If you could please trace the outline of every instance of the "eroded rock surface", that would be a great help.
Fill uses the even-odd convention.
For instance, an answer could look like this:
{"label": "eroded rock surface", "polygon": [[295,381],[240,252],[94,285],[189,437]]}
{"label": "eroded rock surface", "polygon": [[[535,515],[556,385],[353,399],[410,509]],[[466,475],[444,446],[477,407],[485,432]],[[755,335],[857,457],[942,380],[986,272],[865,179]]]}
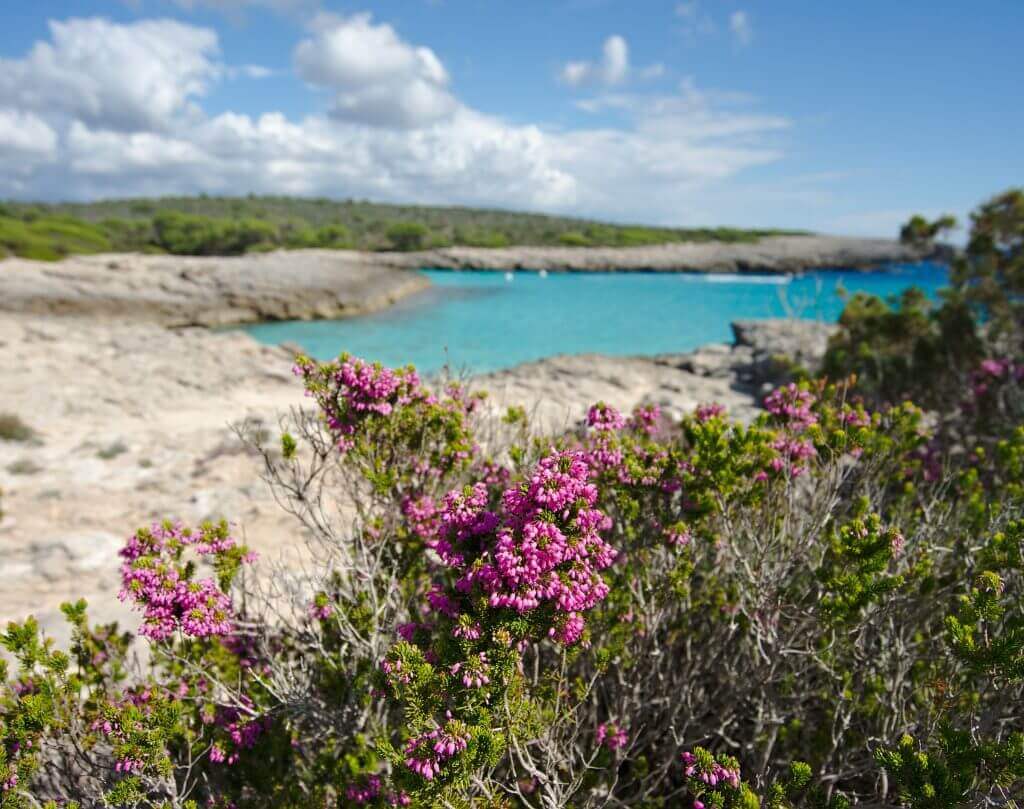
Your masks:
{"label": "eroded rock surface", "polygon": [[270,320],[332,318],[378,310],[429,285],[423,276],[368,260],[365,255],[346,251],[304,250],[229,257],[190,257],[130,254],[79,256],[55,263],[10,259],[0,262],[0,311],[57,315],[104,317],[159,323],[166,326],[216,326]]}

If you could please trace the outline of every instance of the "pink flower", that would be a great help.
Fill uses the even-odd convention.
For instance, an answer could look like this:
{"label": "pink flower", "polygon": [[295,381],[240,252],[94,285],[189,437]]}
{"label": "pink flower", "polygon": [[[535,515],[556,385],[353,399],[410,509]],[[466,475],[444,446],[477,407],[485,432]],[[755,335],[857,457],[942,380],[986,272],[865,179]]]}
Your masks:
{"label": "pink flower", "polygon": [[626,425],[626,421],[620,412],[614,408],[602,402],[601,402],[590,407],[587,415],[587,423],[589,427],[599,431],[609,431],[620,430]]}
{"label": "pink flower", "polygon": [[626,729],[614,723],[601,723],[597,729],[596,736],[598,744],[603,746],[613,752],[626,746],[628,742],[628,735]]}

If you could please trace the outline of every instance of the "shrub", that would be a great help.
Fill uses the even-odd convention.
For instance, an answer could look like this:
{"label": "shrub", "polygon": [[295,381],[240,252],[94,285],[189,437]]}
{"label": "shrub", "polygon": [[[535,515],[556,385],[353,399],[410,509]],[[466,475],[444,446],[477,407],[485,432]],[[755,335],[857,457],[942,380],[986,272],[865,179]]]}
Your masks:
{"label": "shrub", "polygon": [[[877,403],[911,398],[943,413],[956,411],[984,370],[984,363],[1006,363],[1020,354],[1024,345],[1024,307],[1021,302],[1024,291],[1024,190],[1008,191],[984,203],[973,214],[968,246],[951,264],[951,288],[944,291],[940,303],[932,304],[920,290],[910,289],[897,301],[885,302],[874,296],[858,295],[851,298],[840,318],[840,329],[830,342],[823,368],[833,379],[856,373],[859,391]],[[950,224],[948,216],[929,224],[921,217],[915,217],[903,228],[903,240],[930,239]]]}
{"label": "shrub", "polygon": [[35,431],[18,416],[10,413],[0,413],[0,440],[20,442],[32,441],[36,436]]}
{"label": "shrub", "polygon": [[559,234],[558,241],[560,245],[572,247],[578,247],[589,246],[591,243],[587,236],[582,233],[574,231],[570,231]]}
{"label": "shrub", "polygon": [[211,220],[203,217],[173,212],[163,212],[154,217],[153,222],[155,245],[170,253],[188,255],[238,255],[257,248],[276,245],[278,239],[277,231],[271,224],[256,219],[230,220]]}
{"label": "shrub", "polygon": [[392,249],[400,251],[413,251],[423,249],[428,240],[429,230],[425,225],[415,222],[399,222],[387,227],[386,236]]}
{"label": "shrub", "polygon": [[37,260],[52,261],[72,254],[101,252],[111,249],[111,243],[100,230],[90,225],[72,220],[34,216],[24,221],[0,216],[0,249],[9,254]]}
{"label": "shrub", "polygon": [[[648,406],[627,416],[599,403],[575,429],[558,436],[535,434],[521,407],[499,416],[484,396],[455,383],[428,389],[411,368],[393,370],[344,355],[331,364],[299,358],[296,368],[314,410],[294,410],[275,437],[255,422],[238,428],[262,459],[264,477],[306,537],[308,563],[283,575],[250,575],[262,565],[221,523],[190,528],[170,520],[136,532],[122,549],[122,597],[140,610],[151,663],[141,675],[127,675],[131,639],[113,627],[89,628],[83,603],[65,606],[74,633],[69,655],[53,650],[32,621],[11,625],[1,640],[18,665],[0,700],[0,782],[4,809],[52,800],[123,806],[460,806],[823,807],[972,806],[1024,797],[1024,512],[1024,428],[1008,429],[977,452],[959,455],[935,446],[921,411],[909,403],[872,410],[844,384],[804,381],[774,390],[753,424],[733,423],[719,406],[703,405],[675,424]],[[954,416],[969,441],[992,389]],[[991,368],[990,381],[1014,387],[1017,377]]]}
{"label": "shrub", "polygon": [[932,248],[935,239],[943,233],[956,227],[957,223],[955,217],[948,215],[943,216],[931,222],[919,215],[915,215],[902,226],[899,236],[902,243],[925,250]]}

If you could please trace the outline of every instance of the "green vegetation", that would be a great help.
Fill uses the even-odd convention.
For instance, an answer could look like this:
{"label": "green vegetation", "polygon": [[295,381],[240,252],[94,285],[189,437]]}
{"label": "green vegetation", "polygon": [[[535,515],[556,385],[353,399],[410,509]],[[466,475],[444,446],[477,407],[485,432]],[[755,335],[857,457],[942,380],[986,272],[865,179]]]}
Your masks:
{"label": "green vegetation", "polygon": [[0,440],[7,441],[26,442],[34,439],[36,435],[35,431],[18,416],[10,413],[0,413]]}
{"label": "green vegetation", "polygon": [[427,207],[379,204],[362,201],[250,196],[241,198],[199,196],[117,200],[88,203],[32,204],[0,203],[0,256],[13,255],[42,260],[56,260],[68,255],[115,251],[163,252],[186,255],[232,255],[279,248],[315,248],[407,251],[450,246],[501,247],[512,245],[560,246],[636,246],[681,242],[753,242],[764,236],[796,232],[726,228],[665,228],[608,224],[571,218],[459,207]]}
{"label": "green vegetation", "polygon": [[914,215],[900,230],[900,241],[905,244],[918,247],[927,248],[931,247],[936,239],[944,233],[955,228],[958,222],[952,215],[945,215],[931,222],[920,215]]}
{"label": "green vegetation", "polygon": [[[945,410],[960,404],[965,390],[991,384],[990,376],[998,378],[1007,373],[1009,360],[1020,355],[1024,341],[1024,188],[1005,191],[983,204],[972,214],[970,237],[964,252],[954,258],[951,267],[951,287],[943,292],[942,302],[934,304],[919,290],[909,289],[897,300],[885,301],[875,296],[857,294],[850,299],[840,319],[841,331],[831,340],[823,370],[833,380],[855,373],[859,392],[876,404],[910,399],[929,408]],[[952,224],[949,216],[931,223],[916,215],[902,228],[901,239],[930,240]]]}

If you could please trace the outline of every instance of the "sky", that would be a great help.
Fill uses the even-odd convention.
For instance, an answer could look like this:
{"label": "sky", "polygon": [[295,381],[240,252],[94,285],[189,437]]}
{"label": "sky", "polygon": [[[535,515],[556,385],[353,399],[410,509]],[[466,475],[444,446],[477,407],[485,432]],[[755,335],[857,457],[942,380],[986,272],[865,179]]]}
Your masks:
{"label": "sky", "polygon": [[0,198],[54,201],[178,194],[281,194],[529,210],[646,224],[805,228],[823,232],[890,236],[911,213],[967,215],[980,201],[1024,180],[1024,67],[1018,55],[1024,16],[1023,0],[836,2],[816,0],[472,0],[41,0],[0,4]]}

